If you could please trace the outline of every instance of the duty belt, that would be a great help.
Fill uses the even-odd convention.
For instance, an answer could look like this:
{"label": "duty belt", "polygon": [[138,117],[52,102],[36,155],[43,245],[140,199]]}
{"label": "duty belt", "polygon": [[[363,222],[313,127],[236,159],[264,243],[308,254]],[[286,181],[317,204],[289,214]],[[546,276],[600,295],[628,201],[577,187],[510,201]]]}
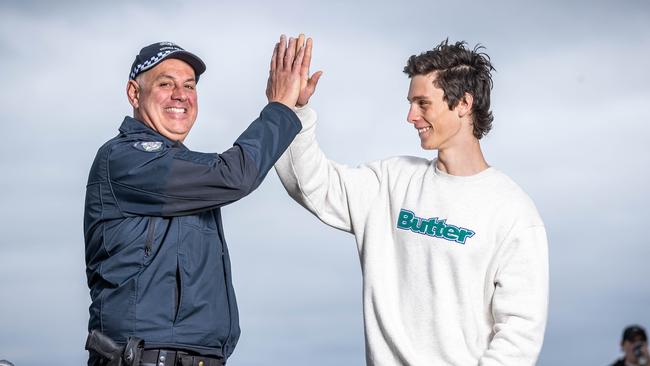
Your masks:
{"label": "duty belt", "polygon": [[140,363],[141,366],[224,366],[225,364],[221,359],[204,356],[193,355],[180,351],[160,349],[152,349],[148,350],[143,350]]}
{"label": "duty belt", "polygon": [[145,343],[142,339],[135,337],[129,337],[125,346],[120,346],[107,336],[96,330],[92,330],[87,339],[85,349],[95,353],[101,358],[98,365],[109,366],[225,366],[224,360],[214,357],[197,355],[182,351],[177,350],[157,349],[144,349]]}

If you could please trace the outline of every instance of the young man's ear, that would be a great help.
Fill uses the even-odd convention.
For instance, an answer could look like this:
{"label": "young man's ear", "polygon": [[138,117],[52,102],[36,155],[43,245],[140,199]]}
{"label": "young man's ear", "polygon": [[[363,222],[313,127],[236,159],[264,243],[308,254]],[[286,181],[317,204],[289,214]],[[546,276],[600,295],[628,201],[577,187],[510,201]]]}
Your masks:
{"label": "young man's ear", "polygon": [[126,91],[128,100],[134,109],[137,109],[139,106],[139,100],[140,88],[138,84],[135,80],[130,80],[127,82]]}
{"label": "young man's ear", "polygon": [[463,97],[459,102],[457,106],[457,112],[459,117],[461,118],[471,113],[472,108],[473,104],[473,96],[465,91],[465,93]]}

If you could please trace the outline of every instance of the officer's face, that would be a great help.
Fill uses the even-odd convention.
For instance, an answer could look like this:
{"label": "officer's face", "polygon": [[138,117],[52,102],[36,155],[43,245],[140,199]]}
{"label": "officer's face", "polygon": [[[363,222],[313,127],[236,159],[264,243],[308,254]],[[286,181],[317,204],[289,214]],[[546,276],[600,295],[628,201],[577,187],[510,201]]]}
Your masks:
{"label": "officer's face", "polygon": [[152,69],[138,76],[137,81],[130,80],[127,86],[127,93],[130,102],[134,108],[134,117],[140,120],[159,133],[173,141],[183,141],[192,127],[196,119],[198,110],[195,73],[191,66],[183,61],[175,59],[166,59]]}

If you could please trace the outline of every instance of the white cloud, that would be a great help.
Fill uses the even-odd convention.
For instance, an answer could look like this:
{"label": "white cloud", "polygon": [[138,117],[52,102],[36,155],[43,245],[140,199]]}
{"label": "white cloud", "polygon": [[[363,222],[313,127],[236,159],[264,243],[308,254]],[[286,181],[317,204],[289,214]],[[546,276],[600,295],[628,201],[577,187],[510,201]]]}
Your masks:
{"label": "white cloud", "polygon": [[[650,149],[645,140],[650,128],[646,109],[650,76],[645,66],[648,57],[649,7],[644,1],[548,3],[516,2],[457,4],[430,2],[261,2],[244,4],[200,2],[114,2],[106,5],[35,1],[4,3],[0,10],[0,84],[5,138],[0,146],[1,183],[0,293],[9,294],[0,314],[0,356],[24,364],[43,363],[43,355],[55,353],[64,365],[83,362],[83,334],[86,328],[88,295],[84,287],[82,213],[85,179],[96,148],[115,133],[123,116],[131,111],[123,95],[128,69],[138,48],[156,40],[173,40],[202,56],[209,68],[199,84],[201,113],[188,142],[195,150],[214,151],[226,149],[265,104],[264,89],[270,51],[278,34],[304,31],[315,38],[314,68],[326,71],[313,102],[320,115],[319,140],[330,158],[352,165],[400,154],[432,155],[419,150],[419,141],[405,120],[408,79],[400,72],[407,57],[431,47],[445,37],[483,43],[496,66],[494,98],[495,128],[483,143],[489,161],[518,181],[534,198],[546,222],[550,237],[552,278],[551,317],[540,365],[605,363],[616,356],[619,333],[627,322],[638,322],[650,326],[642,280],[649,277],[643,227],[650,203],[648,192]],[[264,364],[267,355],[281,349],[286,364],[362,364],[364,357],[359,265],[352,237],[326,227],[287,198],[273,172],[258,192],[224,210],[225,229],[231,251],[244,332],[232,365]],[[251,211],[260,230],[247,230]],[[34,338],[42,344],[38,354],[29,353]]]}

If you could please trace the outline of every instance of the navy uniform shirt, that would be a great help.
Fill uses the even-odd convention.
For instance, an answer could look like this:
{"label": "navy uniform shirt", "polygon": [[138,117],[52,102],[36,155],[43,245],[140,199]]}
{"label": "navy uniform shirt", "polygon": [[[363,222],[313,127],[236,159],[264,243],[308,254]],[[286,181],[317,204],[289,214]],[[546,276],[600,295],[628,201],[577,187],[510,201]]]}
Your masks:
{"label": "navy uniform shirt", "polygon": [[193,152],[178,142],[169,140],[133,118],[126,117],[119,130],[119,135],[105,143],[98,151],[89,175],[86,194],[84,221],[87,278],[91,297],[89,330],[97,329],[119,343],[125,343],[127,337],[136,336],[144,339],[148,348],[168,347],[189,349],[205,354],[226,358],[232,353],[240,334],[237,307],[231,279],[230,261],[222,226],[220,207],[242,198],[255,189],[301,128],[300,122],[293,111],[280,103],[270,103],[235,142],[233,147],[220,154]]}

